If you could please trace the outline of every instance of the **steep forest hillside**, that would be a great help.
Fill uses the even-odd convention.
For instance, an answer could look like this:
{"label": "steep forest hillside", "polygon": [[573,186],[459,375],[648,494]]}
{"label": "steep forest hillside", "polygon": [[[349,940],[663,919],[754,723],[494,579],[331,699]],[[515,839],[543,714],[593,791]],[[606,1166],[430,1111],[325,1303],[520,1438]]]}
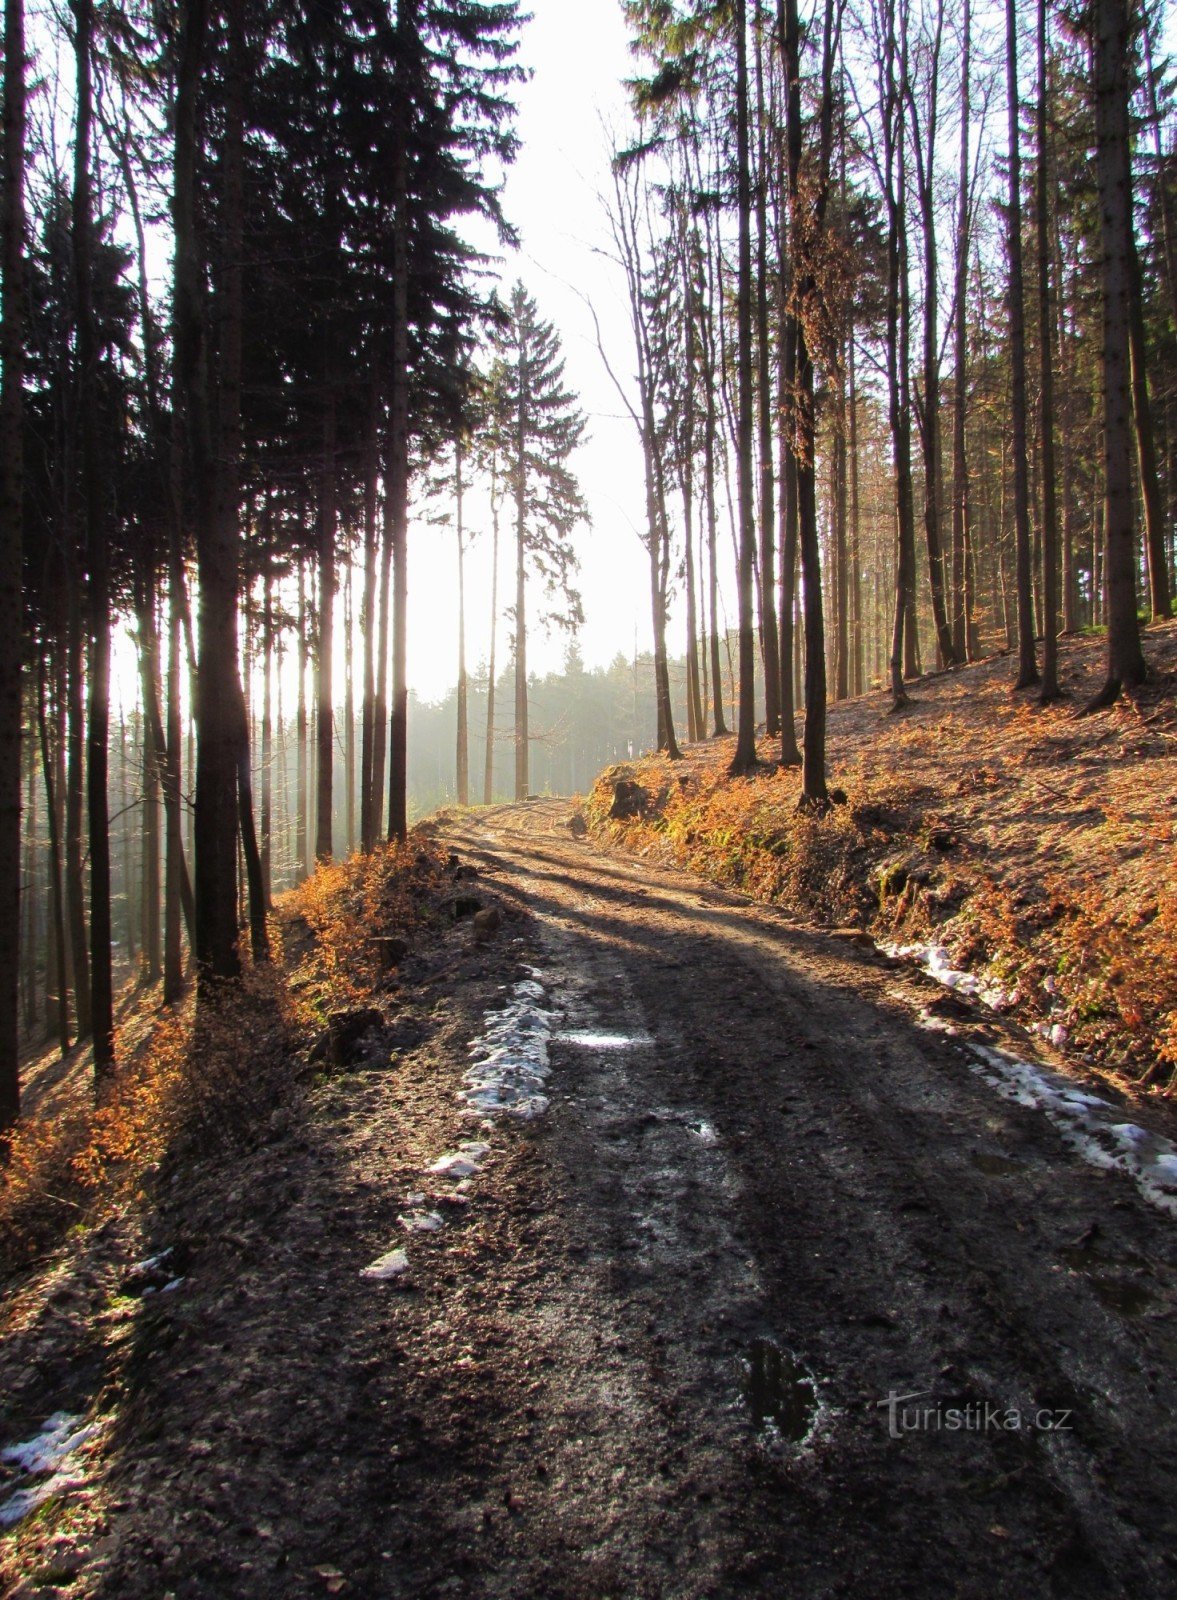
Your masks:
{"label": "steep forest hillside", "polygon": [[1060,678],[1066,696],[1050,707],[1011,692],[1011,661],[1005,654],[911,684],[909,705],[895,715],[877,693],[842,702],[829,709],[831,781],[845,797],[826,817],[798,814],[799,772],[777,763],[777,741],[761,741],[762,767],[748,778],[730,778],[731,739],[688,746],[680,763],[661,756],[605,770],[585,807],[600,832],[646,855],[681,864],[836,930],[859,929],[940,969],[974,974],[982,995],[1064,1049],[1165,1093],[1177,1078],[1177,623],[1149,631],[1145,642],[1153,675],[1148,689],[1109,711],[1080,715],[1101,681],[1102,642],[1078,637],[1060,645]]}

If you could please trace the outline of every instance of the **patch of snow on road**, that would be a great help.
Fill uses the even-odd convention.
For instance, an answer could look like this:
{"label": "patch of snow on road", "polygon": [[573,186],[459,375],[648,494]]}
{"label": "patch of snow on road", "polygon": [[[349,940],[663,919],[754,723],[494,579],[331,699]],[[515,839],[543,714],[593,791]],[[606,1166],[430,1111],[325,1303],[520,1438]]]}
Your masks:
{"label": "patch of snow on road", "polygon": [[385,1280],[398,1276],[406,1271],[409,1265],[407,1254],[404,1249],[398,1247],[379,1257],[361,1271],[360,1276],[368,1279]]}
{"label": "patch of snow on road", "polygon": [[27,1474],[36,1475],[54,1470],[76,1449],[95,1435],[98,1425],[93,1423],[79,1428],[79,1416],[57,1411],[44,1423],[41,1431],[34,1439],[0,1449],[0,1459],[18,1467]]}
{"label": "patch of snow on road", "polygon": [[939,983],[965,996],[977,999],[994,1010],[1003,1011],[1016,1001],[1016,997],[1000,985],[969,972],[953,968],[946,947],[936,944],[906,944],[882,943],[877,948],[888,957],[914,960]]}
{"label": "patch of snow on road", "polygon": [[960,1030],[952,1023],[935,1015],[925,1008],[917,1016],[915,1020],[917,1026],[924,1030],[941,1034],[948,1037],[957,1037]]}
{"label": "patch of snow on road", "polygon": [[398,1223],[409,1232],[420,1232],[424,1233],[435,1232],[441,1229],[443,1225],[443,1218],[435,1211],[414,1211],[410,1213],[398,1215]]}
{"label": "patch of snow on road", "polygon": [[[535,968],[524,968],[527,975],[512,986],[504,1007],[486,1012],[484,1032],[470,1047],[475,1062],[464,1075],[460,1096],[465,1116],[479,1119],[488,1132],[496,1114],[532,1118],[546,1110],[549,1098],[540,1091],[550,1072],[547,1050],[552,1015],[541,1006],[546,994]],[[397,1216],[399,1226],[416,1236],[441,1232],[445,1223],[440,1211],[429,1208],[429,1202],[443,1205],[468,1203],[473,1177],[480,1172],[491,1145],[484,1141],[467,1140],[436,1158],[425,1170],[429,1177],[456,1180],[451,1191],[413,1192],[405,1197],[406,1210]],[[401,1275],[410,1264],[404,1247],[390,1250],[360,1271],[364,1278],[383,1280]]]}
{"label": "patch of snow on road", "polygon": [[130,1275],[143,1275],[158,1269],[164,1261],[173,1254],[173,1247],[168,1247],[160,1252],[132,1265],[130,1269]]}
{"label": "patch of snow on road", "polygon": [[0,1527],[11,1527],[53,1495],[80,1486],[85,1482],[85,1470],[75,1454],[102,1431],[103,1423],[98,1421],[80,1426],[80,1416],[57,1411],[44,1423],[40,1433],[33,1439],[5,1447],[0,1452],[0,1459],[30,1476],[41,1478],[40,1482],[18,1489],[0,1504]]}
{"label": "patch of snow on road", "polygon": [[552,1013],[542,1008],[545,992],[533,968],[526,969],[534,975],[516,982],[504,1007],[486,1012],[484,1032],[469,1048],[474,1062],[464,1075],[464,1088],[459,1092],[467,1116],[482,1118],[507,1115],[528,1119],[541,1115],[548,1108],[549,1098],[542,1091],[550,1072],[548,1053]]}
{"label": "patch of snow on road", "polygon": [[[888,957],[913,960],[938,982],[964,996],[976,999],[994,1011],[1003,1012],[1018,1004],[1021,997],[1018,989],[1007,990],[1001,984],[976,974],[953,967],[946,947],[938,944],[911,944],[881,943],[876,948]],[[1061,1051],[1068,1043],[1070,1030],[1065,1021],[1058,1020],[1060,1013],[1054,1008],[1063,1006],[1056,979],[1048,974],[1040,984],[1052,1014],[1029,1024],[1031,1030]],[[925,1010],[917,1020],[920,1027],[954,1036],[959,1030]],[[1064,1006],[1061,1015],[1068,1015]]]}
{"label": "patch of snow on road", "polygon": [[482,1161],[489,1152],[489,1145],[479,1141],[466,1141],[460,1145],[456,1151],[447,1153],[435,1160],[426,1170],[429,1175],[468,1179],[480,1170]]}
{"label": "patch of snow on road", "polygon": [[970,1064],[998,1093],[1020,1105],[1042,1110],[1071,1148],[1094,1167],[1126,1173],[1149,1202],[1170,1216],[1177,1217],[1177,1147],[1171,1141],[1135,1124],[1123,1121],[1121,1109],[1105,1098],[1081,1089],[1070,1080],[1036,1063],[1027,1062],[991,1045],[969,1045]]}

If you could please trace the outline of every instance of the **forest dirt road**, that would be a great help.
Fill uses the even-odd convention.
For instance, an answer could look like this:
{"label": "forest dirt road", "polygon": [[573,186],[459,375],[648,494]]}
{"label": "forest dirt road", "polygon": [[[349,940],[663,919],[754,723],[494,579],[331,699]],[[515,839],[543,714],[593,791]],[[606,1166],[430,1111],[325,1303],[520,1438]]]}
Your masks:
{"label": "forest dirt road", "polygon": [[[972,1071],[957,1041],[918,1024],[931,992],[918,976],[723,891],[568,837],[566,804],[548,801],[474,812],[442,832],[509,914],[498,937],[479,947],[464,926],[424,989],[400,1070],[347,1075],[326,1087],[312,1133],[243,1170],[227,1216],[183,1238],[187,1283],[158,1311],[107,1461],[109,1532],[96,1551],[85,1590],[105,1597],[462,1596],[526,1600],[756,1596],[1171,1596],[1177,1592],[1177,1389],[1174,1226],[1124,1180],[1079,1161],[1038,1111],[1003,1100]],[[530,970],[551,1013],[549,1111],[531,1123],[502,1119],[481,1134],[490,1152],[437,1233],[405,1235],[394,1221],[431,1160],[471,1134],[456,1097],[481,1018]],[[410,1271],[386,1283],[360,1277],[364,1264],[401,1242]]]}

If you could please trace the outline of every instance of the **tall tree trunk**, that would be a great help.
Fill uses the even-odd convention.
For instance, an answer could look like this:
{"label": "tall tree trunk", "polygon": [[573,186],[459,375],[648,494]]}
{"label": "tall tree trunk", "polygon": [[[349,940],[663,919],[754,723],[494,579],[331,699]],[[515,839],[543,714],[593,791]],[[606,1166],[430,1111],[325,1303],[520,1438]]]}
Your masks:
{"label": "tall tree trunk", "polygon": [[[143,934],[147,978],[155,982],[163,972],[165,1001],[169,999],[167,906],[161,926],[161,888],[167,893],[166,861],[162,885],[159,830],[159,799],[163,795],[165,850],[169,801],[169,761],[160,707],[163,697],[158,618],[158,573],[154,541],[150,539],[142,574],[145,605],[140,614],[140,636],[149,653],[141,656],[145,748],[144,793],[145,816],[144,835]],[[121,137],[116,142],[115,150],[129,203],[136,241],[138,306],[142,335],[148,437],[165,502],[169,537],[179,537],[178,441],[167,436],[158,328],[150,297],[147,240],[131,148],[130,114],[126,113]],[[188,885],[188,913],[191,918],[191,891]],[[180,907],[176,904],[177,932]]]}
{"label": "tall tree trunk", "polygon": [[1151,615],[1153,620],[1167,620],[1171,615],[1171,591],[1165,542],[1165,520],[1158,475],[1152,409],[1148,385],[1141,271],[1133,227],[1129,235],[1130,305],[1130,371],[1133,419],[1139,479],[1144,516],[1144,541]]}
{"label": "tall tree trunk", "polygon": [[133,861],[131,823],[130,781],[129,774],[133,765],[143,770],[144,753],[142,737],[136,742],[137,748],[133,749],[128,734],[125,716],[120,712],[117,746],[119,756],[120,778],[117,810],[121,817],[122,873],[122,893],[128,965],[133,971],[137,961],[135,921],[135,886],[133,880]]}
{"label": "tall tree trunk", "polygon": [[525,507],[526,489],[526,411],[528,399],[528,368],[526,351],[521,349],[518,405],[515,420],[515,506],[516,568],[514,680],[514,752],[515,760],[514,797],[516,801],[525,800],[529,786],[529,746],[526,635]]}
{"label": "tall tree trunk", "polygon": [[67,675],[67,653],[64,642],[64,628],[55,629],[54,660],[46,666],[52,670],[46,689],[49,699],[48,712],[50,716],[49,737],[52,756],[52,777],[55,799],[55,822],[58,834],[61,881],[62,915],[65,932],[65,943],[63,955],[66,986],[64,1004],[68,1009],[73,983],[68,925],[68,894],[66,880],[65,823],[66,819]]}
{"label": "tall tree trunk", "polygon": [[776,611],[774,479],[768,290],[768,185],[769,177],[767,127],[764,98],[763,28],[760,10],[757,6],[755,40],[758,153],[756,188],[757,266],[756,279],[756,325],[759,470],[759,600],[761,647],[765,684],[766,735],[776,738],[780,732],[780,656]]}
{"label": "tall tree trunk", "polygon": [[1018,68],[1017,63],[1017,0],[1006,0],[1006,51],[1008,122],[1008,308],[1011,384],[1011,442],[1013,466],[1016,589],[1017,602],[1018,671],[1014,687],[1021,690],[1040,682],[1036,658],[1029,509],[1028,445],[1022,227]]}
{"label": "tall tree trunk", "polygon": [[1074,634],[1077,626],[1077,584],[1075,550],[1075,503],[1074,486],[1071,480],[1071,452],[1064,426],[1061,443],[1061,477],[1063,501],[1062,520],[1062,571],[1061,584],[1062,606],[1062,632],[1066,635]]}
{"label": "tall tree trunk", "polygon": [[1110,704],[1124,688],[1140,684],[1146,676],[1136,608],[1129,389],[1131,297],[1132,199],[1129,117],[1129,0],[1096,0],[1095,97],[1096,163],[1101,225],[1102,257],[1104,521],[1108,629],[1107,679],[1093,705]]}
{"label": "tall tree trunk", "polygon": [[852,315],[848,332],[849,484],[850,506],[850,615],[851,693],[856,696],[864,691],[864,648],[862,606],[860,494],[858,448],[858,396],[857,392],[854,321]]}
{"label": "tall tree trunk", "polygon": [[[247,870],[251,932],[255,960],[265,956],[265,905],[253,819],[248,724],[238,661],[237,630],[238,615],[243,307],[244,149],[246,54],[244,0],[227,0],[224,126],[220,170],[223,175],[220,257],[216,274],[218,341],[216,439],[211,515],[198,521],[197,551],[201,582],[198,659],[196,812],[197,892],[197,960],[201,985],[239,974],[238,921],[238,844],[242,847]],[[206,918],[201,913],[202,893],[210,900]],[[209,412],[208,437],[215,426]]]}
{"label": "tall tree trunk", "polygon": [[[44,706],[45,687],[41,679],[44,669],[43,661],[38,665],[37,699],[31,711],[37,723],[35,733],[47,796],[54,809],[47,805],[46,836],[46,889],[44,1002],[45,1024],[43,1036],[46,1043],[64,1038],[69,1049],[68,971],[61,937],[64,933],[64,887],[61,875],[61,838],[60,791],[57,784],[47,711]],[[59,928],[55,912],[59,903],[61,913]],[[41,742],[43,720],[45,740]],[[45,764],[46,754],[49,760],[48,773]]]}
{"label": "tall tree trunk", "polygon": [[247,891],[247,902],[252,956],[255,964],[270,960],[270,951],[266,918],[267,902],[264,873],[254,821],[250,741],[246,705],[243,692],[238,683],[238,710],[239,732],[238,755],[238,817]]}
{"label": "tall tree trunk", "polygon": [[271,531],[267,524],[262,620],[263,696],[261,739],[261,836],[260,847],[263,890],[266,907],[270,907],[272,899],[273,770],[273,637],[274,633]]}
{"label": "tall tree trunk", "polygon": [[[165,830],[164,1002],[172,1005],[180,998],[185,983],[181,942],[181,912],[184,902],[183,885],[188,878],[183,849],[182,780],[182,729],[180,683],[181,658],[180,641],[184,603],[180,596],[184,581],[180,540],[178,488],[173,497],[169,535],[168,660],[167,664],[165,766],[163,777]],[[173,453],[173,473],[178,472],[182,444],[177,436]],[[190,947],[195,948],[194,911],[189,917],[188,931]]]}
{"label": "tall tree trunk", "polygon": [[361,631],[363,643],[363,679],[361,725],[360,810],[361,849],[366,853],[372,850],[378,832],[374,817],[379,790],[374,790],[375,675],[377,575],[378,441],[379,406],[374,392],[370,403],[365,468],[364,526],[364,584],[361,611]]}
{"label": "tall tree trunk", "polygon": [[[650,289],[637,220],[637,203],[634,192],[617,184],[611,220],[626,276],[631,326],[636,354],[637,407],[626,401],[642,445],[646,517],[644,537],[648,560],[652,631],[656,721],[656,748],[675,760],[680,757],[674,730],[666,637],[670,562],[670,542],[663,440],[659,436],[656,389],[659,381],[652,323],[658,316],[663,285]],[[517,447],[522,461],[523,445],[523,398],[527,386],[521,379]],[[684,452],[675,444],[681,481],[685,482]]]}
{"label": "tall tree trunk", "polygon": [[23,0],[5,0],[2,202],[3,210],[3,312],[0,327],[0,704],[0,975],[0,1134],[16,1122],[20,1108],[17,1011],[18,927],[20,896],[20,776],[22,705],[23,391],[25,364],[25,57]]}
{"label": "tall tree trunk", "polygon": [[705,721],[700,682],[698,650],[696,579],[694,557],[694,534],[693,503],[689,491],[684,497],[684,584],[686,592],[686,687],[688,710],[688,738],[694,741],[705,737]]}
{"label": "tall tree trunk", "polygon": [[838,701],[848,697],[850,678],[849,653],[849,568],[847,542],[848,500],[847,469],[847,436],[846,351],[844,338],[838,355],[835,379],[835,414],[832,447],[833,503],[833,592],[835,616],[834,674],[835,680],[834,696]]}
{"label": "tall tree trunk", "polygon": [[306,688],[310,649],[309,642],[309,623],[304,564],[300,560],[298,564],[298,691],[296,707],[296,822],[295,838],[296,882],[305,878],[308,868],[308,724]]}
{"label": "tall tree trunk", "polygon": [[[197,561],[201,586],[195,702],[197,732],[195,826],[196,957],[201,985],[239,974],[236,894],[238,729],[236,712],[237,594],[236,504],[229,506],[224,466],[219,469],[214,453],[208,367],[208,320],[196,202],[196,178],[200,88],[206,64],[208,18],[205,0],[189,0],[183,14],[176,89],[173,218],[175,237],[174,323],[176,405],[186,424],[186,458],[196,502]],[[240,202],[240,156],[226,130],[222,166],[228,213],[232,210],[233,165]],[[227,413],[233,408],[231,361],[223,351],[231,390],[224,400]],[[237,232],[229,215],[227,232]],[[234,332],[225,329],[231,347]]]}
{"label": "tall tree trunk", "polygon": [[490,491],[492,523],[492,554],[491,603],[484,773],[484,804],[491,805],[493,797],[495,724],[497,615],[498,595],[500,518],[500,503],[497,491],[498,456],[497,449],[492,457]]}
{"label": "tall tree trunk", "polygon": [[936,226],[935,159],[938,104],[940,37],[943,20],[943,0],[936,7],[935,37],[930,57],[926,150],[917,137],[913,140],[916,157],[916,179],[924,246],[923,369],[924,389],[921,419],[925,477],[924,519],[933,621],[940,667],[947,667],[957,661],[946,603],[941,531],[941,450],[938,255]]}
{"label": "tall tree trunk", "polygon": [[[819,294],[811,252],[818,250],[828,197],[832,135],[833,94],[832,89],[834,0],[827,0],[824,17],[818,167],[812,201],[803,195],[799,180],[801,142],[800,32],[797,0],[785,0],[782,44],[787,96],[786,125],[788,147],[790,234],[795,256],[792,318],[795,329],[797,378],[794,433],[799,551],[802,575],[805,654],[804,684],[805,718],[802,745],[802,805],[819,809],[828,805],[825,752],[826,706],[826,656],[816,496],[816,418],[815,375],[806,332],[806,310]],[[801,206],[812,204],[812,216],[803,227],[799,221]]]}
{"label": "tall tree trunk", "polygon": [[70,1036],[61,850],[59,825],[60,809],[56,786],[55,761],[51,750],[46,709],[44,653],[38,656],[37,699],[37,719],[46,801],[49,860],[50,914],[52,934],[51,944],[55,961],[53,976],[57,992],[52,1021],[62,1057],[68,1054],[71,1041]]}
{"label": "tall tree trunk", "polygon": [[648,398],[645,432],[647,490],[655,682],[657,714],[657,747],[673,760],[681,759],[674,728],[666,635],[669,564],[669,527],[662,470],[652,442],[653,418],[652,396]]}
{"label": "tall tree trunk", "polygon": [[701,692],[698,647],[698,622],[694,551],[694,461],[697,396],[699,330],[693,269],[695,253],[693,237],[684,230],[682,248],[684,309],[684,352],[683,442],[681,474],[684,522],[684,583],[686,594],[686,681],[688,737],[692,742],[705,738],[705,718]]}
{"label": "tall tree trunk", "polygon": [[[903,414],[908,420],[914,413],[914,398],[910,367],[912,336],[911,330],[912,312],[907,218],[909,181],[906,140],[903,135],[904,119],[902,97],[897,108],[899,122],[899,140],[897,166],[899,206],[899,372]],[[914,491],[911,468],[911,439],[909,422],[904,453],[908,480],[907,515],[901,518],[900,532],[906,546],[905,557],[907,576],[903,641],[903,670],[907,679],[918,677],[921,669],[917,601],[917,568],[915,542]],[[908,13],[901,9],[901,83],[906,84],[909,68]]]}
{"label": "tall tree trunk", "polygon": [[747,774],[756,767],[755,667],[753,615],[753,566],[755,543],[752,447],[753,413],[751,315],[752,271],[751,240],[751,203],[746,8],[745,0],[736,0],[733,13],[736,38],[737,204],[738,220],[737,328],[738,407],[737,428],[737,487],[739,523],[737,578],[739,642],[739,690],[737,744],[730,768],[733,775]]}
{"label": "tall tree trunk", "polygon": [[397,75],[400,91],[396,100],[392,187],[393,225],[392,269],[393,273],[389,440],[387,492],[391,498],[393,587],[392,606],[393,663],[389,744],[389,831],[392,838],[402,840],[407,836],[407,533],[409,468],[408,392],[409,370],[408,328],[409,220],[409,182],[410,89],[407,79],[417,47],[417,0],[398,0],[397,39]]}
{"label": "tall tree trunk", "polygon": [[22,754],[25,771],[23,891],[21,909],[24,926],[20,934],[20,986],[23,990],[22,1009],[25,1032],[31,1037],[36,1027],[37,1015],[38,918],[40,900],[37,844],[39,829],[36,783],[36,764],[31,746],[26,745]]}
{"label": "tall tree trunk", "polygon": [[[90,620],[91,642],[87,720],[87,811],[90,866],[90,994],[95,1080],[102,1081],[113,1071],[115,1055],[113,1006],[111,872],[108,789],[110,637],[109,572],[102,557],[91,555]],[[98,531],[99,543],[106,535]]]}
{"label": "tall tree trunk", "polygon": [[88,935],[86,926],[83,859],[85,711],[84,706],[84,651],[80,593],[77,584],[70,585],[67,627],[67,756],[65,838],[66,899],[74,993],[77,1038],[89,1038],[91,1027]]}
{"label": "tall tree trunk", "polygon": [[[795,717],[795,609],[798,539],[796,461],[796,322],[790,311],[793,265],[789,240],[788,211],[791,176],[783,162],[780,177],[780,204],[778,274],[779,287],[778,312],[779,508],[781,557],[779,647],[779,697],[781,728],[781,765],[801,766],[801,754],[796,738]],[[783,38],[784,19],[782,6],[779,20]]]}
{"label": "tall tree trunk", "polygon": [[884,131],[886,173],[885,194],[888,219],[887,244],[886,348],[890,426],[894,463],[896,518],[896,568],[894,610],[889,657],[889,679],[893,710],[908,703],[903,680],[912,652],[911,629],[914,589],[914,530],[908,366],[907,267],[902,89],[906,74],[906,50],[904,46],[896,71],[895,13],[891,7],[886,41]]}
{"label": "tall tree trunk", "polygon": [[165,752],[158,744],[159,666],[159,643],[156,623],[155,568],[151,560],[137,590],[140,677],[143,706],[144,769],[143,774],[143,917],[142,938],[145,980],[150,983],[158,982],[162,969],[162,952],[159,807]]}
{"label": "tall tree trunk", "polygon": [[1055,203],[1047,212],[1053,214],[1052,243],[1056,282],[1054,336],[1056,341],[1059,384],[1063,397],[1063,411],[1059,433],[1061,449],[1062,521],[1062,630],[1069,635],[1076,631],[1078,602],[1076,558],[1076,488],[1072,474],[1073,445],[1070,436],[1070,363],[1065,305],[1067,281],[1064,267],[1058,218],[1056,178],[1055,187]]}
{"label": "tall tree trunk", "polygon": [[89,571],[88,597],[89,665],[87,721],[87,804],[90,868],[90,996],[95,1082],[98,1087],[114,1067],[111,887],[108,788],[110,641],[110,580],[108,543],[98,453],[98,342],[93,300],[94,228],[91,169],[93,0],[78,0],[75,9],[75,52],[77,91],[73,217],[74,270],[78,336],[79,398],[82,444],[82,500]]}
{"label": "tall tree trunk", "polygon": [[717,418],[714,385],[714,364],[709,358],[704,373],[704,490],[706,514],[708,609],[708,646],[710,654],[712,689],[712,736],[725,737],[728,732],[725,719],[721,671],[717,553],[716,462]]}
{"label": "tall tree trunk", "polygon": [[355,737],[353,653],[354,627],[353,595],[354,589],[354,563],[349,557],[346,567],[344,602],[345,674],[344,735],[345,800],[347,853],[352,854],[356,845],[355,822]]}
{"label": "tall tree trunk", "polygon": [[372,789],[372,825],[374,838],[380,838],[383,818],[385,761],[388,727],[388,684],[390,617],[390,582],[393,538],[391,516],[391,497],[388,492],[388,473],[386,469],[379,590],[379,624],[373,716]]}
{"label": "tall tree trunk", "polygon": [[464,807],[470,804],[469,778],[468,702],[465,633],[465,555],[463,449],[463,441],[460,431],[455,439],[455,501],[458,571],[458,663],[456,753],[456,778],[458,803]]}
{"label": "tall tree trunk", "polygon": [[1166,176],[1167,164],[1163,147],[1163,130],[1165,123],[1158,103],[1157,78],[1153,59],[1152,34],[1155,21],[1147,6],[1140,6],[1139,23],[1143,48],[1145,74],[1154,157],[1158,176],[1157,190],[1160,203],[1163,256],[1174,324],[1177,327],[1177,240],[1172,213],[1171,188]]}
{"label": "tall tree trunk", "polygon": [[328,392],[324,417],[323,452],[319,512],[319,620],[316,684],[316,829],[315,860],[330,860],[333,853],[333,793],[334,741],[333,690],[334,618],[336,591],[336,514],[337,510],[336,401],[332,364],[329,360]]}
{"label": "tall tree trunk", "polygon": [[292,858],[289,755],[288,729],[284,709],[285,649],[282,629],[279,625],[275,645],[275,741],[277,778],[276,785],[275,825],[285,861],[289,862]]}
{"label": "tall tree trunk", "polygon": [[704,504],[701,500],[698,505],[698,535],[697,558],[698,590],[698,625],[697,648],[698,674],[700,689],[700,704],[699,739],[706,739],[711,705],[710,658],[708,646],[706,617],[707,611],[704,575],[707,569],[706,536],[706,521]]}
{"label": "tall tree trunk", "polygon": [[[703,513],[706,547],[706,595],[703,624],[706,634],[704,647],[710,661],[712,737],[725,736],[728,732],[724,712],[719,625],[719,593],[717,563],[717,507],[716,490],[718,414],[717,401],[716,317],[720,308],[720,298],[717,292],[717,246],[710,218],[704,215],[699,267],[703,278],[696,301],[699,317],[701,376],[701,395],[703,407]],[[702,186],[701,170],[696,181]]]}
{"label": "tall tree trunk", "polygon": [[1050,284],[1050,257],[1048,219],[1048,201],[1050,192],[1047,87],[1047,0],[1037,0],[1038,103],[1036,110],[1037,151],[1036,204],[1037,263],[1040,373],[1039,413],[1042,490],[1043,631],[1044,647],[1040,700],[1045,704],[1059,697],[1057,661],[1058,596],[1058,539],[1054,443],[1054,412],[1052,336],[1053,324]]}
{"label": "tall tree trunk", "polygon": [[968,536],[969,500],[967,447],[968,361],[967,321],[968,259],[970,231],[970,167],[969,144],[971,109],[971,0],[963,0],[963,28],[961,74],[961,125],[956,236],[954,318],[953,506],[952,513],[952,628],[954,655],[959,663],[969,659],[971,651],[970,620],[966,603],[966,544]]}
{"label": "tall tree trunk", "polygon": [[[193,797],[192,803],[187,807],[186,816],[187,841],[186,846],[189,859],[195,860],[195,806],[194,802],[196,774],[196,723],[194,714],[187,719],[186,742],[186,759],[183,765],[183,770],[187,777],[187,793]],[[194,674],[189,673],[189,684],[195,684]],[[192,944],[193,959],[195,959],[195,938]]]}
{"label": "tall tree trunk", "polygon": [[682,757],[675,735],[666,638],[670,563],[670,538],[665,473],[656,420],[655,379],[651,357],[651,341],[647,307],[643,298],[642,277],[636,230],[625,236],[623,227],[632,324],[635,338],[640,410],[635,415],[642,443],[646,502],[646,543],[649,565],[656,717],[656,748],[673,760]]}

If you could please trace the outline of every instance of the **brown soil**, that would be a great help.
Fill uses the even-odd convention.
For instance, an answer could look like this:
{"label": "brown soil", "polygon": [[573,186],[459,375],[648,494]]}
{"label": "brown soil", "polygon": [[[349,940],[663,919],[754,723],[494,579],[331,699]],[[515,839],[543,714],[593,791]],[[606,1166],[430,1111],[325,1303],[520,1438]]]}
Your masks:
{"label": "brown soil", "polygon": [[[1170,1596],[1176,1586],[1174,1227],[1122,1180],[1079,1163],[1039,1114],[1000,1099],[970,1071],[957,1041],[919,1026],[929,982],[681,873],[635,865],[566,834],[567,805],[551,802],[478,813],[446,829],[507,917],[487,944],[459,923],[408,964],[392,1062],[326,1079],[262,1147],[211,1166],[194,1187],[87,1235],[8,1297],[1,1370],[4,1439],[27,1438],[53,1409],[109,1416],[84,1486],[61,1496],[3,1541],[11,1595],[200,1600],[328,1595],[546,1600],[753,1596]],[[455,1101],[469,1040],[527,966],[538,970],[553,1018],[551,1110],[535,1124],[494,1126],[487,1164],[439,1234],[406,1239],[396,1220],[430,1160],[470,1133]],[[1064,1430],[973,1428],[888,1436],[884,1396],[927,1391],[922,1403],[1068,1413]],[[783,1431],[756,1426],[768,1402],[748,1372],[780,1378],[772,1346],[797,1355],[800,1381],[781,1384]],[[126,1265],[170,1245],[179,1288],[145,1297]],[[372,1283],[359,1270],[397,1242],[408,1245],[408,1278]],[[978,1016],[961,1034],[993,1035]]]}

